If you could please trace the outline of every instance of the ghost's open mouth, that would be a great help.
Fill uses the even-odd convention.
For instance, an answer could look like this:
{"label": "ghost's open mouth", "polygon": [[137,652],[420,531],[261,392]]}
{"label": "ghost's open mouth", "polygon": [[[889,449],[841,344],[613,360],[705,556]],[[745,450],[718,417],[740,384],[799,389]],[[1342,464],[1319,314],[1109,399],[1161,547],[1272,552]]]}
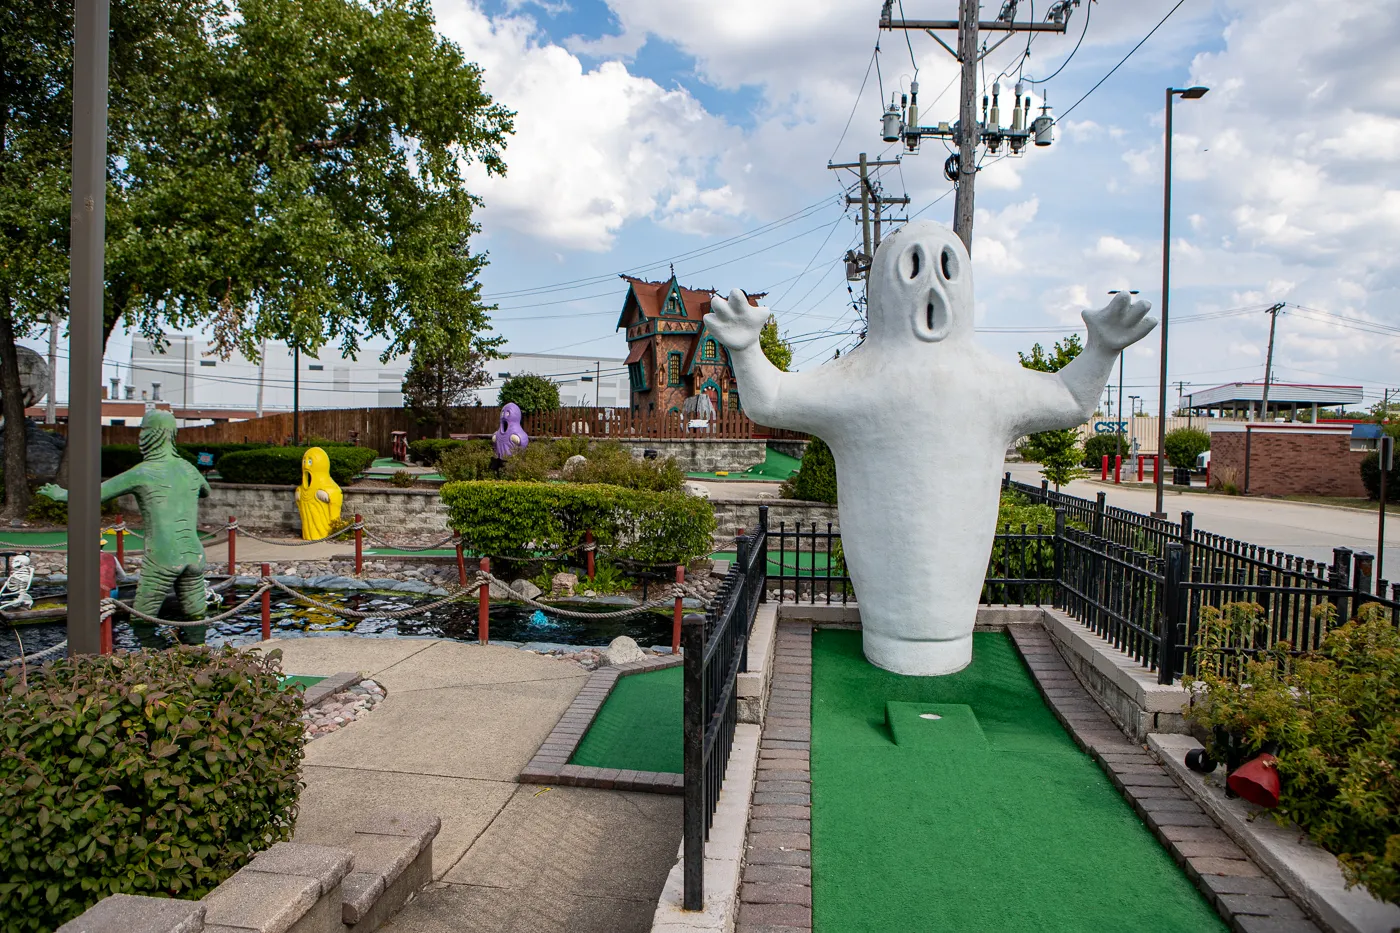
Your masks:
{"label": "ghost's open mouth", "polygon": [[917,334],[921,339],[929,341],[939,341],[946,337],[950,324],[950,317],[947,302],[944,296],[935,289],[928,289],[922,315],[915,328]]}

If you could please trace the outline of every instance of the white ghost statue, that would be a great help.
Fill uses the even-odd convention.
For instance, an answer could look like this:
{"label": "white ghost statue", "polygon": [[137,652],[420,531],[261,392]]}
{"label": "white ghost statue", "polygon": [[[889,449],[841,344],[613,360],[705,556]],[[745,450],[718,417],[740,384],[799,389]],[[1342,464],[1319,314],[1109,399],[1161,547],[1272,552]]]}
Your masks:
{"label": "white ghost statue", "polygon": [[887,237],[876,251],[868,283],[868,333],[864,342],[848,354],[808,372],[782,373],[765,358],[757,339],[770,310],[750,305],[741,291],[714,298],[706,325],[730,353],[746,412],[760,424],[809,432],[823,439],[832,450],[837,468],[840,527],[845,557],[860,606],[865,657],[878,667],[910,676],[953,674],[971,662],[974,622],[995,532],[1001,473],[1008,444],[1027,433],[1076,426],[1091,415],[1119,352],[1153,330],[1148,305],[1119,292],[1102,310],[1082,313],[1089,334],[1083,353],[1057,374],[1037,372],[991,355],[973,341],[973,291],[970,258],[958,236],[942,225],[918,220]]}

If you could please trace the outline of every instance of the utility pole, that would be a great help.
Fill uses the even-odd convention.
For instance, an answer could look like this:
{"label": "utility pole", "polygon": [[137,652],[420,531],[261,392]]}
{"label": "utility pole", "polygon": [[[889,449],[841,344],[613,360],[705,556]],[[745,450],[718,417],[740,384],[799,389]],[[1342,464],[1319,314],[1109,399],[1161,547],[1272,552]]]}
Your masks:
{"label": "utility pole", "polygon": [[[910,199],[906,196],[898,198],[884,197],[870,178],[868,169],[900,165],[899,160],[882,160],[870,161],[866,153],[861,152],[856,163],[827,163],[830,170],[857,170],[861,197],[846,196],[847,207],[860,204],[863,248],[859,255],[849,252],[846,257],[848,269],[848,280],[867,279],[874,250],[879,245],[882,204],[908,205]],[[875,212],[873,232],[871,222],[871,212],[872,204]]]}
{"label": "utility pole", "polygon": [[51,313],[49,323],[49,344],[48,357],[49,375],[45,419],[45,423],[51,425],[56,423],[56,398],[57,376],[56,371],[57,365],[58,329],[59,317],[57,313]]}
{"label": "utility pole", "polygon": [[256,412],[258,417],[263,417],[264,391],[264,382],[266,363],[266,338],[264,337],[261,342],[256,403]]}
{"label": "utility pole", "polygon": [[293,394],[293,445],[299,445],[299,345],[294,345],[293,351],[294,365]]}
{"label": "utility pole", "polygon": [[[971,254],[978,145],[984,141],[993,153],[1005,142],[1012,155],[1021,155],[1032,136],[1037,146],[1051,145],[1053,120],[1046,105],[1037,119],[1029,120],[1030,97],[1022,98],[1022,86],[1017,83],[1011,128],[1001,128],[996,102],[988,115],[984,96],[984,122],[977,121],[976,100],[979,92],[978,63],[1017,32],[1066,32],[1072,6],[1078,5],[1078,0],[1059,0],[1051,4],[1045,23],[1015,22],[1015,2],[1007,2],[995,21],[979,22],[979,0],[959,0],[958,20],[893,20],[893,0],[885,0],[880,19],[881,30],[924,30],[961,64],[959,116],[957,125],[920,126],[918,120],[917,81],[911,82],[908,105],[896,106],[893,99],[885,113],[883,138],[888,142],[903,141],[909,152],[916,152],[924,135],[954,140],[958,151],[945,164],[945,174],[955,183],[954,230]],[[987,31],[1005,33],[991,48],[979,52],[980,34]],[[956,51],[937,35],[938,31],[956,29],[958,34]]]}
{"label": "utility pole", "polygon": [[1270,420],[1268,416],[1268,405],[1272,371],[1272,359],[1274,347],[1276,326],[1278,314],[1283,308],[1284,304],[1280,302],[1273,305],[1266,313],[1270,314],[1271,319],[1266,360],[1266,367],[1264,380],[1260,416],[1266,423]]}
{"label": "utility pole", "polygon": [[595,362],[595,409],[600,407],[600,362]]}

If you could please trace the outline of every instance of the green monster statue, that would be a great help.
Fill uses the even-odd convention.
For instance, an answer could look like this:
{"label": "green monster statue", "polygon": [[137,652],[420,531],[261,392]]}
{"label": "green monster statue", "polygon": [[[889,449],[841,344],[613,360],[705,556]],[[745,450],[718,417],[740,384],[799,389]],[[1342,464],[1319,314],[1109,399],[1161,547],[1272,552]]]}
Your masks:
{"label": "green monster statue", "polygon": [[[198,498],[210,495],[210,487],[196,468],[175,451],[176,422],[171,412],[151,409],[142,420],[139,445],[143,460],[140,464],[102,483],[100,495],[104,502],[128,493],[135,496],[144,525],[144,558],[133,608],[155,616],[173,584],[186,619],[203,619],[206,610],[205,555],[197,530]],[[68,501],[68,491],[51,483],[38,492],[57,501]]]}

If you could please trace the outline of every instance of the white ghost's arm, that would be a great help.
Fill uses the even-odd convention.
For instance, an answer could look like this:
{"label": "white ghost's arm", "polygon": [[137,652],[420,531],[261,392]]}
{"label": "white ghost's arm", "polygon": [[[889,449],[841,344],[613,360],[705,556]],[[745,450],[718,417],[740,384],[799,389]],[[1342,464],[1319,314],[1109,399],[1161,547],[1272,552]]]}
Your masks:
{"label": "white ghost's arm", "polygon": [[1016,435],[1076,426],[1091,416],[1120,352],[1146,335],[1155,327],[1157,320],[1147,315],[1151,305],[1147,301],[1131,302],[1128,293],[1120,292],[1103,308],[1097,311],[1084,311],[1082,315],[1089,332],[1084,350],[1071,362],[1057,373],[1049,374],[1022,368],[1018,376],[1029,383],[1029,393],[1017,393],[1013,396],[1035,398],[1036,402],[1028,408],[1013,415]]}
{"label": "white ghost's arm", "polygon": [[829,380],[817,379],[814,373],[789,373],[781,371],[768,360],[759,343],[759,335],[770,314],[768,309],[751,305],[742,290],[734,289],[728,299],[714,297],[705,324],[718,341],[727,348],[737,381],[744,411],[755,421],[769,427],[819,432],[840,400],[839,394],[829,392]]}

